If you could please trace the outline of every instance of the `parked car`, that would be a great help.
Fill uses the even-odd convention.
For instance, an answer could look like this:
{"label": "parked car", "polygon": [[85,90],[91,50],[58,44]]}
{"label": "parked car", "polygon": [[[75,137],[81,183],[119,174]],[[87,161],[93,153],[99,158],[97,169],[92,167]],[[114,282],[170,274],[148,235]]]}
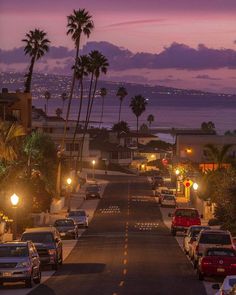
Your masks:
{"label": "parked car", "polygon": [[8,242],[0,244],[0,284],[3,284],[5,282],[16,282],[21,281],[25,282],[25,287],[31,288],[33,283],[39,284],[41,280],[41,276],[40,261],[39,256],[35,247],[33,243],[29,241],[25,242],[21,242],[15,241],[17,242]]}
{"label": "parked car", "polygon": [[73,210],[68,213],[68,218],[72,219],[77,227],[88,227],[89,220],[89,216],[86,212],[85,210],[79,209],[77,210]]}
{"label": "parked car", "polygon": [[193,208],[177,208],[172,216],[171,212],[170,214],[169,212],[169,217],[172,217],[171,230],[172,235],[175,236],[178,231],[183,232],[187,231],[188,228],[193,225],[201,225],[201,221],[200,216],[197,209]]}
{"label": "parked car", "polygon": [[152,189],[155,190],[155,189],[164,185],[164,180],[162,176],[156,176],[152,177]]}
{"label": "parked car", "polygon": [[231,295],[229,293],[236,284],[236,275],[232,275],[234,276],[226,276],[226,277],[223,282],[221,286],[217,283],[218,284],[213,284],[212,287],[213,289],[218,290],[216,294],[214,295]]}
{"label": "parked car", "polygon": [[172,207],[176,208],[176,197],[175,199],[174,195],[165,194],[167,195],[163,195],[160,202],[161,202],[160,205],[161,203],[161,207]]}
{"label": "parked car", "polygon": [[202,231],[201,231],[194,246],[193,251],[193,259],[194,267],[196,267],[198,263],[198,259],[202,256],[204,252],[207,248],[218,247],[225,248],[234,249],[233,241],[231,235],[229,231],[219,230],[204,230]]}
{"label": "parked car", "polygon": [[227,275],[236,275],[236,252],[234,249],[222,248],[208,248],[199,259],[197,268],[197,272],[199,280],[203,280],[205,278],[203,277],[218,276],[224,277]]}
{"label": "parked car", "polygon": [[87,188],[86,186],[85,195],[84,199],[86,199],[84,200],[91,198],[99,198],[99,199],[101,198],[100,191],[100,187],[96,184],[93,184],[89,185]]}
{"label": "parked car", "polygon": [[201,230],[212,229],[208,226],[199,226],[194,225],[189,227],[185,236],[183,240],[183,248],[185,253],[189,255],[190,259],[192,256],[192,247],[194,243],[196,243],[197,236],[198,236]]}
{"label": "parked car", "polygon": [[63,260],[62,243],[59,233],[55,227],[40,227],[38,228],[32,228],[26,229],[26,230],[22,235],[21,240],[24,241],[31,241],[34,243],[40,258],[40,260],[42,265],[51,265],[53,270],[57,270],[59,265],[62,264]]}
{"label": "parked car", "polygon": [[78,237],[78,227],[75,223],[73,219],[68,218],[66,219],[60,219],[56,220],[54,224],[55,228],[57,228],[58,232],[59,232],[61,237],[64,238],[70,238],[77,239]]}

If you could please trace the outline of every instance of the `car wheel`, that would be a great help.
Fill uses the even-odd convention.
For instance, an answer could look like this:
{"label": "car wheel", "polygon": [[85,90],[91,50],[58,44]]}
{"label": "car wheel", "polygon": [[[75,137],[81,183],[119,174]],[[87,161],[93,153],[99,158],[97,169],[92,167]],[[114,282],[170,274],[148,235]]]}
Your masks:
{"label": "car wheel", "polygon": [[32,273],[31,276],[25,280],[25,287],[28,288],[32,288],[33,284]]}
{"label": "car wheel", "polygon": [[39,270],[37,278],[34,279],[34,283],[36,284],[40,284],[41,280],[41,271]]}
{"label": "car wheel", "polygon": [[174,236],[176,236],[176,230],[175,229],[171,229],[171,234]]}
{"label": "car wheel", "polygon": [[201,281],[205,280],[204,279],[204,274],[202,273],[198,270],[197,275],[198,275],[198,279]]}

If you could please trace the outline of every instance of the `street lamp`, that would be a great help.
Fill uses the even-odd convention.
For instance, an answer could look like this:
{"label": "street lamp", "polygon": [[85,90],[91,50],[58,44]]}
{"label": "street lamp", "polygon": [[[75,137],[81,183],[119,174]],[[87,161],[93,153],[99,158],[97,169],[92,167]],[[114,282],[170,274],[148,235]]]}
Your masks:
{"label": "street lamp", "polygon": [[16,211],[18,203],[19,203],[19,197],[14,193],[10,198],[11,203],[13,208],[13,221],[14,219],[13,224],[13,239],[16,239],[17,233],[17,211]]}
{"label": "street lamp", "polygon": [[71,186],[72,180],[71,178],[67,178],[66,183],[67,181],[67,193],[68,207],[67,211],[70,212],[71,206]]}
{"label": "street lamp", "polygon": [[199,186],[197,183],[193,183],[193,187],[194,191],[197,191]]}
{"label": "street lamp", "polygon": [[93,170],[93,181],[95,178],[95,174],[94,171],[95,173],[94,169],[96,162],[95,160],[92,160]]}
{"label": "street lamp", "polygon": [[177,170],[176,168],[175,173],[177,176],[180,174],[180,170],[178,169]]}

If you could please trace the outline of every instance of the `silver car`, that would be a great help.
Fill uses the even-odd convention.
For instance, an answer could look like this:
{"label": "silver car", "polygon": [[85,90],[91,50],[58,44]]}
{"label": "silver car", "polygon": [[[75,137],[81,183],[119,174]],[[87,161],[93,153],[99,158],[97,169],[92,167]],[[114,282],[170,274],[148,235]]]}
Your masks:
{"label": "silver car", "polygon": [[87,229],[88,225],[88,218],[89,216],[87,215],[85,210],[81,210],[77,209],[79,210],[73,210],[69,212],[67,217],[74,220],[74,222],[78,227],[83,226],[81,227],[86,227]]}
{"label": "silver car", "polygon": [[40,260],[36,249],[34,245],[31,241],[21,242],[15,241],[17,242],[7,242],[0,245],[0,282],[1,286],[4,282],[16,282],[21,281],[25,282],[25,287],[31,288],[33,283],[39,284],[41,280]]}

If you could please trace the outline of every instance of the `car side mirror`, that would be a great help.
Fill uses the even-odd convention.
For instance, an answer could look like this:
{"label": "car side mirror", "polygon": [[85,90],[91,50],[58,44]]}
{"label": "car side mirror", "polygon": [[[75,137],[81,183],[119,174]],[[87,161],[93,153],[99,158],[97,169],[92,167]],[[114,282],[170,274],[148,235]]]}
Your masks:
{"label": "car side mirror", "polygon": [[173,217],[173,214],[172,213],[168,213],[168,217]]}
{"label": "car side mirror", "polygon": [[212,287],[212,289],[217,290],[221,289],[220,288],[220,285],[218,284],[213,284]]}

